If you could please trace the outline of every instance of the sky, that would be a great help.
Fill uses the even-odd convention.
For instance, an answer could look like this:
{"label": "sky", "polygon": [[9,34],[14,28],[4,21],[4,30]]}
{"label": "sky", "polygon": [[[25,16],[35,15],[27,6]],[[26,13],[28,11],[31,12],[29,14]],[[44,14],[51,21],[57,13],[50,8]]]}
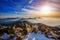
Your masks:
{"label": "sky", "polygon": [[40,13],[41,7],[44,5],[48,5],[52,7],[54,9],[51,11],[56,12],[58,13],[56,14],[60,14],[60,0],[0,0],[0,18],[9,17],[30,17],[37,14],[39,15]]}

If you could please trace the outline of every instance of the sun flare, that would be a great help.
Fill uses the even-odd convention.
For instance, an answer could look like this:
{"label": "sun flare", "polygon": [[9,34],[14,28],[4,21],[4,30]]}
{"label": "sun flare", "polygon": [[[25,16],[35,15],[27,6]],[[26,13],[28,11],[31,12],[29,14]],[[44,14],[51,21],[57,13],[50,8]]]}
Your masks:
{"label": "sun flare", "polygon": [[42,14],[47,14],[51,13],[52,8],[50,6],[44,5],[46,6],[42,6],[41,11]]}

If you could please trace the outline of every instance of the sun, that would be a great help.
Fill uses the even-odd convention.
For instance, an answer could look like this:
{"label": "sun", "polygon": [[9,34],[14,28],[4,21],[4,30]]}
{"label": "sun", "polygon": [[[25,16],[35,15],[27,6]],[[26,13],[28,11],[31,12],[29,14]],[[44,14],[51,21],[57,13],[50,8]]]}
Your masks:
{"label": "sun", "polygon": [[52,8],[50,6],[44,5],[46,6],[42,6],[41,9],[41,13],[43,14],[47,14],[51,13]]}

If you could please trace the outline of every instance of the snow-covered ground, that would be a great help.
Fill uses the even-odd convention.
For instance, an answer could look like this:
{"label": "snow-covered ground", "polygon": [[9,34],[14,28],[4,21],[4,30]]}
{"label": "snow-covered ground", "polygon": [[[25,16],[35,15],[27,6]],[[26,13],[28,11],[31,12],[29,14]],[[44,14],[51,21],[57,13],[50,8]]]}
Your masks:
{"label": "snow-covered ground", "polygon": [[54,39],[50,39],[44,36],[44,34],[38,33],[33,33],[35,32],[28,34],[30,35],[25,35],[27,36],[23,39],[26,40],[52,40]]}
{"label": "snow-covered ground", "polygon": [[[25,36],[24,40],[53,40],[51,39],[50,39],[44,36],[44,34],[39,33],[35,33],[33,32]],[[5,40],[7,40],[10,36],[12,34],[7,34],[5,33],[4,35],[0,36],[0,38],[1,38]],[[16,37],[15,37],[11,40],[16,40]]]}

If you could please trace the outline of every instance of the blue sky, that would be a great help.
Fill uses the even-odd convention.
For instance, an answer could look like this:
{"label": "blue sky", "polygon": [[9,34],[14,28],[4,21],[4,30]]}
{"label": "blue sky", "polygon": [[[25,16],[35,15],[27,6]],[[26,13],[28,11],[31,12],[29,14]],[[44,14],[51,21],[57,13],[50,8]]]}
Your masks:
{"label": "blue sky", "polygon": [[58,0],[0,0],[0,18],[3,17],[17,17],[30,15],[35,15],[34,12],[37,12],[39,7],[40,7],[45,4],[50,3],[48,4],[52,6],[54,10],[53,11],[59,12],[60,10],[60,6],[59,8],[60,1]]}

